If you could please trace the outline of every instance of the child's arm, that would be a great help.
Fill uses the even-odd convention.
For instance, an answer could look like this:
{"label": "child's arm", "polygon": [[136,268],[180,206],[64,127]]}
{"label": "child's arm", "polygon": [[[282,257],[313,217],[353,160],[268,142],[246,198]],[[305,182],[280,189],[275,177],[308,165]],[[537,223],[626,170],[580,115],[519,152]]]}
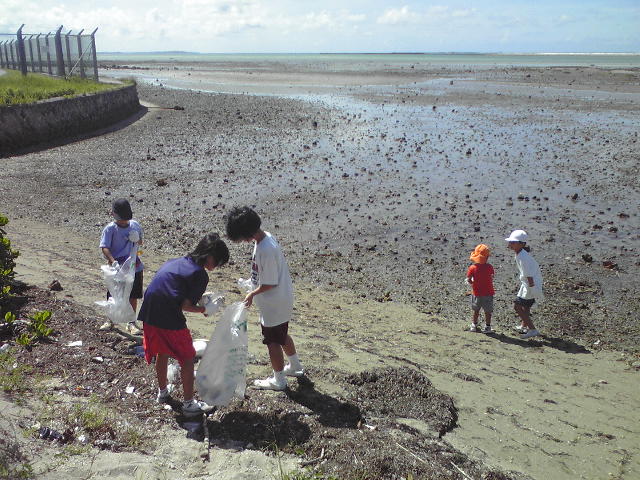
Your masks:
{"label": "child's arm", "polygon": [[111,253],[109,248],[105,247],[102,247],[101,249],[104,256],[107,260],[109,264],[110,265],[114,263],[116,261],[115,260]]}
{"label": "child's arm", "polygon": [[465,278],[467,284],[472,285],[473,283],[473,277],[474,267],[473,265],[468,268],[466,276],[466,280]]}
{"label": "child's arm", "polygon": [[181,309],[184,311],[194,313],[200,313],[204,314],[206,309],[202,306],[198,306],[193,304],[190,299],[184,299],[181,305]]}
{"label": "child's arm", "polygon": [[245,302],[244,303],[246,307],[250,307],[252,305],[253,299],[256,295],[263,293],[271,289],[276,287],[278,285],[259,285],[256,289],[248,293],[243,302]]}

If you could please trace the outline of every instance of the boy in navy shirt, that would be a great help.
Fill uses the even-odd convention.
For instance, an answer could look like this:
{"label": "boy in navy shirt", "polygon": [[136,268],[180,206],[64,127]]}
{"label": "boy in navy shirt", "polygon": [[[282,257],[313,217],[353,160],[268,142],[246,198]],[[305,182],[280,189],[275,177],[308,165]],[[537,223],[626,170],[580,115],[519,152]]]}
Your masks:
{"label": "boy in navy shirt", "polygon": [[194,360],[196,355],[191,334],[186,324],[186,319],[183,312],[201,313],[208,317],[218,309],[217,303],[210,302],[203,306],[198,305],[209,281],[206,269],[210,271],[227,263],[229,259],[229,251],[224,241],[215,233],[210,233],[201,239],[195,250],[186,256],[170,260],[164,263],[154,277],[146,290],[138,318],[143,324],[143,343],[146,361],[150,364],[155,356],[155,367],[158,383],[157,402],[162,403],[171,403],[167,375],[169,357],[175,358],[180,363],[184,399],[182,410],[185,415],[195,415],[210,411],[214,408],[194,398]]}

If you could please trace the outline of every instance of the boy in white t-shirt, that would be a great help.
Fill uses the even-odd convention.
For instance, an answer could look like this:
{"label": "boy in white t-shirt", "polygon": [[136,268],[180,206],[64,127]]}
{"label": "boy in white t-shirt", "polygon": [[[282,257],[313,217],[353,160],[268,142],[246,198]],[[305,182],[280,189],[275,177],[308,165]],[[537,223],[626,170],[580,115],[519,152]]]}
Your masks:
{"label": "boy in white t-shirt", "polygon": [[[271,234],[261,229],[261,220],[258,214],[247,206],[233,208],[228,215],[226,226],[226,232],[229,239],[234,242],[255,242],[252,260],[251,282],[253,288],[244,299],[245,306],[250,307],[254,300],[260,311],[260,319],[263,337],[263,343],[267,345],[274,376],[261,380],[254,380],[254,387],[261,389],[283,390],[287,388],[286,376],[304,376],[304,370],[298,358],[293,340],[287,332],[293,309],[293,287],[287,263],[279,244]],[[287,355],[289,363],[284,366],[284,354]]]}
{"label": "boy in white t-shirt", "polygon": [[504,240],[508,242],[508,248],[514,252],[516,265],[519,271],[520,286],[514,304],[514,308],[521,320],[521,324],[515,327],[523,339],[534,337],[540,335],[539,331],[535,327],[530,315],[530,310],[535,301],[543,299],[543,281],[541,271],[539,265],[529,253],[530,249],[526,244],[528,237],[527,233],[522,230],[514,230],[509,237]]}

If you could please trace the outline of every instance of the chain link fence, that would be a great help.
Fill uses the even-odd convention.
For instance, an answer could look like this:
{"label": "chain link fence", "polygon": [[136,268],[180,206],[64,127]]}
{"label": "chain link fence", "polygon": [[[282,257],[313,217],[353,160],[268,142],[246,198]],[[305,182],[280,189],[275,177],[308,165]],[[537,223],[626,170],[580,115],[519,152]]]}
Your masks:
{"label": "chain link fence", "polygon": [[83,78],[92,77],[95,81],[99,81],[95,39],[97,28],[89,34],[83,34],[84,29],[73,35],[71,31],[62,34],[62,25],[54,33],[50,32],[46,34],[23,33],[23,24],[15,34],[0,33],[0,68],[20,70],[24,76],[30,71],[63,77],[74,75]]}

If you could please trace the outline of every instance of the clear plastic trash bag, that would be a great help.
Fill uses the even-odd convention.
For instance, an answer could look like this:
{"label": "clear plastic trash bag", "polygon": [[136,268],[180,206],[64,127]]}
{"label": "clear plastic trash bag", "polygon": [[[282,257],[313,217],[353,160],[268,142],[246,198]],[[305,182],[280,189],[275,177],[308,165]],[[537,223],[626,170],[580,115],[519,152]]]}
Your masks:
{"label": "clear plastic trash bag", "polygon": [[197,369],[196,378],[196,386],[200,397],[207,403],[214,406],[227,406],[234,397],[243,399],[246,387],[246,370],[248,343],[247,328],[247,315],[244,304],[237,301],[226,308],[218,322]]}
{"label": "clear plastic trash bag", "polygon": [[129,299],[135,276],[135,272],[137,256],[137,244],[133,243],[130,257],[118,268],[114,268],[108,265],[102,265],[101,268],[105,283],[111,296],[108,300],[100,301],[94,303],[103,307],[108,318],[114,323],[127,323],[136,321],[136,314],[131,305]]}

